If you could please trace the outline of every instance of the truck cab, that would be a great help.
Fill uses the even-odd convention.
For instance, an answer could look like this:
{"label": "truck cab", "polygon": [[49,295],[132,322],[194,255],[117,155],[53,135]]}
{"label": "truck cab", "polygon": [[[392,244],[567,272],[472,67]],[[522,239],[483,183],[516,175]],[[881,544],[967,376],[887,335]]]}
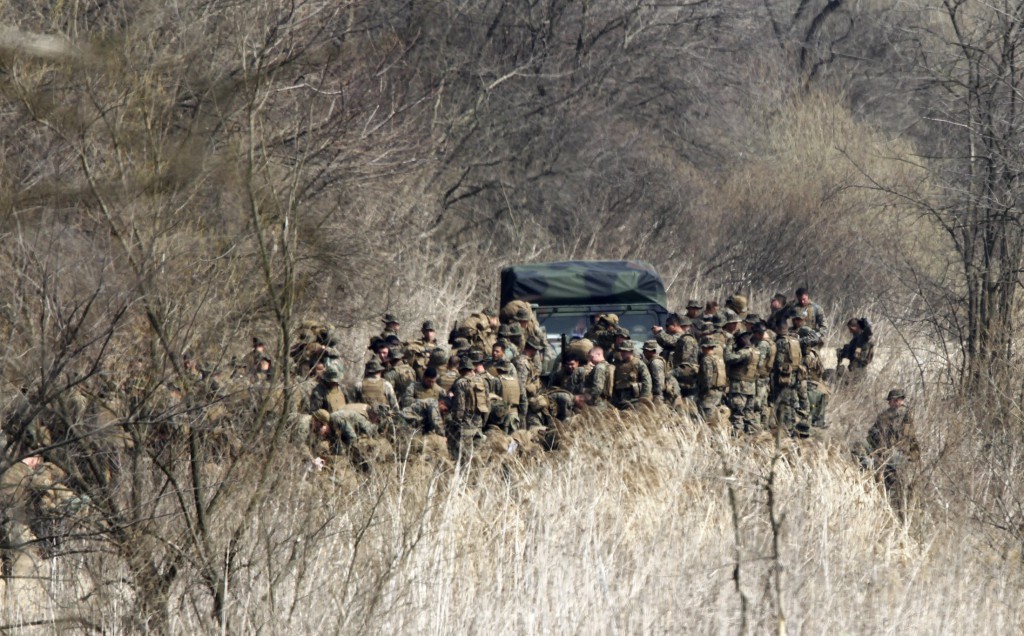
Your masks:
{"label": "truck cab", "polygon": [[568,261],[519,265],[504,268],[501,273],[501,306],[515,299],[530,303],[541,327],[545,330],[549,347],[544,357],[543,374],[547,376],[559,361],[561,351],[572,340],[582,338],[601,314],[615,313],[619,318],[619,326],[628,330],[637,350],[651,335],[651,326],[663,324],[669,313],[666,307],[666,296],[662,279],[650,264],[640,261],[614,260]]}

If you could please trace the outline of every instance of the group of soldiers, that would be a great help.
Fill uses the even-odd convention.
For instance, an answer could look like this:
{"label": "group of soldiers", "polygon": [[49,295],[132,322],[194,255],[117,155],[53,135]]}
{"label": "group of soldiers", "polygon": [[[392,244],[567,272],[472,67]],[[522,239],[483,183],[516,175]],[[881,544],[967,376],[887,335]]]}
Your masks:
{"label": "group of soldiers", "polygon": [[847,324],[852,340],[837,351],[838,368],[826,371],[821,354],[825,316],[820,306],[810,300],[807,289],[799,288],[792,299],[775,294],[764,317],[748,310],[746,297],[731,294],[721,309],[716,301],[690,300],[683,311],[671,314],[663,325],[652,326],[650,339],[639,346],[613,313],[599,315],[583,336],[566,343],[547,379],[541,377],[542,359],[554,353],[529,303],[514,301],[497,311],[477,312],[458,322],[443,343],[432,321],[425,321],[416,337],[402,338],[400,321],[393,313],[382,316],[383,330],[369,340],[369,356],[356,383],[343,383],[338,341],[329,327],[308,325],[292,349],[292,360],[299,372],[313,379],[306,408],[315,422],[314,446],[338,448],[396,422],[424,432],[444,435],[455,460],[492,428],[508,433],[521,429],[545,429],[584,410],[663,405],[713,424],[728,425],[735,434],[753,434],[778,427],[792,437],[808,437],[814,428],[825,429],[830,382],[836,377],[855,382],[874,357],[871,326],[866,318],[852,318]]}
{"label": "group of soldiers", "polygon": [[[432,320],[421,323],[418,334],[406,336],[396,315],[384,314],[380,333],[372,337],[356,381],[344,379],[341,336],[330,325],[308,322],[300,327],[289,349],[289,358],[280,370],[263,341],[254,337],[248,359],[236,361],[225,374],[211,373],[189,355],[182,356],[178,382],[147,381],[142,367],[129,369],[124,384],[98,378],[93,389],[80,388],[61,398],[64,404],[32,426],[13,431],[20,418],[13,415],[5,422],[6,456],[20,460],[0,467],[0,498],[5,514],[0,516],[0,546],[35,542],[27,519],[57,517],[56,513],[15,514],[33,502],[52,501],[54,511],[79,510],[89,501],[66,489],[61,470],[31,449],[56,445],[54,425],[94,420],[101,437],[88,438],[116,449],[136,443],[159,444],[174,437],[176,415],[195,412],[188,404],[205,404],[206,422],[238,420],[230,400],[251,400],[255,412],[283,386],[291,386],[293,439],[307,449],[313,465],[323,467],[364,439],[397,434],[434,436],[455,462],[463,461],[494,430],[509,435],[525,429],[540,438],[583,412],[607,409],[669,408],[742,436],[776,428],[798,439],[825,427],[830,380],[855,382],[873,358],[871,323],[860,317],[847,323],[851,341],[837,351],[839,365],[830,378],[821,360],[825,315],[802,288],[791,299],[776,294],[763,317],[748,310],[746,298],[736,293],[719,309],[716,302],[689,301],[683,311],[669,315],[664,325],[653,326],[648,341],[636,344],[614,314],[601,314],[581,337],[565,343],[551,372],[542,377],[543,360],[556,354],[530,305],[516,300],[496,311],[479,311],[458,322],[442,343]],[[912,418],[898,389],[888,395],[890,404],[854,455],[883,478],[890,495],[905,500],[908,491],[901,476],[907,463],[918,459]],[[125,418],[163,423],[143,428],[147,437],[129,438],[116,423]],[[4,557],[3,572],[29,568],[30,562]],[[242,452],[229,435],[225,445],[229,452]],[[17,412],[34,412],[27,401]],[[216,433],[222,427],[210,423],[208,430]],[[57,494],[41,498],[38,491]]]}

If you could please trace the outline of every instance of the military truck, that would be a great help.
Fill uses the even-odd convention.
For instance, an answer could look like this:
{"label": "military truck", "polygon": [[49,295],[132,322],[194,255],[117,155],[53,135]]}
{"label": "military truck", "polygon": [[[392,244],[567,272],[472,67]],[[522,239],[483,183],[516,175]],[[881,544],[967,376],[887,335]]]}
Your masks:
{"label": "military truck", "polygon": [[501,307],[513,300],[525,301],[533,306],[540,325],[545,329],[550,348],[545,358],[545,374],[550,371],[563,348],[574,339],[581,338],[601,314],[614,313],[619,316],[619,326],[628,329],[637,348],[651,336],[651,326],[663,324],[669,313],[666,307],[666,297],[663,280],[650,264],[642,261],[614,260],[567,261],[509,266],[501,271]]}

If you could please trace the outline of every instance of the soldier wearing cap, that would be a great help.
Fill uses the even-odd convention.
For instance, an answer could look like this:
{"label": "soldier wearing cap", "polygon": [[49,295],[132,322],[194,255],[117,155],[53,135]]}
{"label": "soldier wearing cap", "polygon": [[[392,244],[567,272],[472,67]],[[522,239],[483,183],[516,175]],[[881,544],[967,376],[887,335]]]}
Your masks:
{"label": "soldier wearing cap", "polygon": [[697,395],[697,376],[699,368],[699,361],[700,349],[698,337],[693,333],[692,321],[686,317],[680,317],[678,321],[678,335],[667,366],[678,385],[681,397],[689,399]]}
{"label": "soldier wearing cap", "polygon": [[883,485],[894,509],[901,519],[905,520],[912,492],[908,476],[910,466],[920,458],[920,449],[915,435],[913,414],[906,404],[906,395],[901,389],[891,389],[886,396],[888,407],[878,415],[867,435],[866,465],[874,469],[879,480]]}
{"label": "soldier wearing cap", "polygon": [[689,299],[685,308],[685,316],[690,319],[694,326],[698,328],[703,322],[701,319],[701,315],[705,305],[698,299]]}
{"label": "soldier wearing cap", "polygon": [[325,409],[330,413],[338,410],[346,404],[345,394],[340,386],[342,378],[340,371],[335,365],[326,366],[317,383],[311,391],[307,405],[307,412],[312,413],[320,409]]}
{"label": "soldier wearing cap", "polygon": [[721,405],[725,390],[728,386],[727,372],[719,343],[709,335],[704,335],[701,340],[701,352],[699,360],[699,372],[697,378],[697,404],[700,412],[706,421],[711,422],[717,420],[719,408]]}
{"label": "soldier wearing cap", "polygon": [[612,404],[621,409],[633,406],[639,401],[643,399],[651,400],[653,396],[651,376],[645,363],[635,359],[633,341],[626,340],[617,345],[618,360],[615,366],[613,382]]}
{"label": "soldier wearing cap", "polygon": [[540,378],[540,369],[537,358],[537,354],[544,349],[544,342],[539,336],[531,335],[526,338],[522,352],[514,361],[517,376],[526,395],[528,405],[526,421],[527,426],[531,428],[540,424],[543,418],[544,405],[538,398],[542,388]]}
{"label": "soldier wearing cap", "polygon": [[[514,325],[502,324],[498,330],[498,338],[491,349],[492,355],[492,361],[505,360],[510,361],[519,355],[519,350],[515,343],[515,339],[521,337],[521,330],[518,325]],[[499,346],[501,347],[500,355],[495,353],[495,348]]]}
{"label": "soldier wearing cap", "polygon": [[618,329],[618,316],[614,314],[600,314],[595,321],[585,333],[584,337],[607,351],[611,351],[615,344],[615,334]]}
{"label": "soldier wearing cap", "polygon": [[490,411],[490,393],[487,381],[473,370],[476,365],[467,357],[462,357],[459,363],[459,378],[452,387],[452,410],[445,431],[451,456],[457,462],[461,461],[469,455],[476,441],[483,438],[483,428]]}
{"label": "soldier wearing cap", "polygon": [[431,350],[441,346],[440,345],[436,338],[436,330],[434,322],[430,320],[422,322],[421,331],[421,336],[418,340],[423,346],[424,350]]}
{"label": "soldier wearing cap", "polygon": [[673,405],[679,396],[679,387],[677,381],[668,371],[666,362],[658,353],[658,342],[654,340],[647,340],[642,347],[643,357],[651,378],[653,399],[655,403]]}
{"label": "soldier wearing cap", "polygon": [[379,337],[386,339],[390,335],[398,336],[398,331],[400,326],[400,322],[394,314],[390,313],[385,313],[382,318],[382,322],[384,327]]}
{"label": "soldier wearing cap", "polygon": [[364,377],[356,384],[356,391],[357,401],[372,406],[384,404],[396,411],[399,410],[399,405],[393,385],[381,376],[385,369],[376,358],[371,358],[365,365]]}

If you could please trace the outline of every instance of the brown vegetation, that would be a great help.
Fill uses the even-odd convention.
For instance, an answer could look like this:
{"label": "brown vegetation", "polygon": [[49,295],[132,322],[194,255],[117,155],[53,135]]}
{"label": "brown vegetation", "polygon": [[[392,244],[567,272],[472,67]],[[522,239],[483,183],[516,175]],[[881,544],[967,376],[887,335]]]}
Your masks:
{"label": "brown vegetation", "polygon": [[[6,440],[0,470],[24,455],[26,438],[40,422],[53,431],[46,453],[90,503],[29,592],[6,590],[0,626],[43,625],[69,631],[601,631],[880,631],[1020,631],[1022,393],[1016,332],[1024,241],[1020,229],[1020,2],[897,3],[808,0],[645,2],[483,1],[25,2],[3,4],[0,37],[0,381]],[[760,311],[772,293],[807,284],[838,327],[853,311],[879,322],[880,353],[867,380],[832,397],[830,438],[799,447],[727,440],[664,413],[595,421],[546,454],[521,439],[521,454],[458,473],[434,454],[374,447],[329,475],[311,474],[296,453],[294,411],[300,388],[281,363],[264,391],[231,382],[256,332],[282,362],[303,318],[328,317],[352,346],[344,359],[354,369],[380,312],[435,319],[441,327],[495,300],[498,268],[510,262],[590,257],[650,259],[668,279],[672,301],[742,290]],[[909,388],[926,448],[911,523],[899,524],[870,480],[848,459],[844,445],[860,436],[890,385]],[[195,378],[193,360],[219,380],[216,391]]]}

